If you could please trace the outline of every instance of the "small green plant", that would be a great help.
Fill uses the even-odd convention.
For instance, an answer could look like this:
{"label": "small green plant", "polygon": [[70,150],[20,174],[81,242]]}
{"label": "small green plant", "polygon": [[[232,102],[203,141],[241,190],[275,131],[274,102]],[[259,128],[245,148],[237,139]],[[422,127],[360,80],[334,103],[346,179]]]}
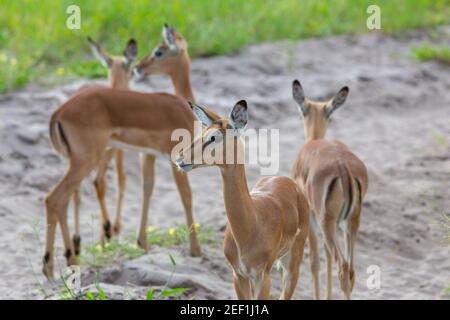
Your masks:
{"label": "small green plant", "polygon": [[433,128],[429,130],[429,131],[433,139],[437,145],[445,147],[448,146],[448,141],[446,136],[440,132]]}
{"label": "small green plant", "polygon": [[438,46],[432,47],[429,43],[425,43],[422,47],[413,48],[413,54],[418,60],[423,61],[436,61],[445,64],[450,65],[450,46]]}
{"label": "small green plant", "polygon": [[189,289],[185,288],[180,288],[168,289],[168,286],[176,270],[176,262],[173,257],[173,256],[169,254],[169,256],[171,263],[172,267],[172,271],[166,283],[163,288],[159,293],[159,294],[155,296],[153,288],[148,289],[146,296],[146,300],[152,300],[164,298],[173,297],[181,294],[187,291]]}
{"label": "small green plant", "polygon": [[[189,235],[192,230],[185,225],[178,225],[178,224],[174,227],[167,230],[163,229],[158,229],[152,226],[147,228],[147,238],[148,244],[152,245],[156,245],[164,247],[168,247],[172,246],[185,244],[189,243]],[[213,227],[202,227],[201,224],[196,223],[192,228],[195,228],[200,244],[213,244],[212,236],[213,232]]]}
{"label": "small green plant", "polygon": [[[90,266],[97,267],[112,263],[121,259],[134,259],[143,255],[146,252],[136,244],[136,239],[135,235],[127,235],[123,240],[114,239],[107,243],[103,246],[99,243],[92,245],[83,245],[83,253],[81,257],[81,262]],[[189,236],[191,229],[184,225],[175,225],[175,227],[167,229],[161,229],[151,226],[147,228],[147,241],[150,246],[170,247],[189,243]],[[197,231],[200,244],[214,244],[212,237],[214,231],[212,227],[202,227],[199,223],[192,227]]]}

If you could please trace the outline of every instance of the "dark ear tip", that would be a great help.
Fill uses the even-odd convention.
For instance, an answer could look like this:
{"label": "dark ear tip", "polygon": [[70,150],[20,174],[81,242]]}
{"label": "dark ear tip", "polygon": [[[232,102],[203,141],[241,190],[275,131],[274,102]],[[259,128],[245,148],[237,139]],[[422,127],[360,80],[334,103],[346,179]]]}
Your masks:
{"label": "dark ear tip", "polygon": [[132,39],[129,39],[128,44],[132,44],[136,45],[137,43],[137,42],[134,38],[130,38]]}
{"label": "dark ear tip", "polygon": [[195,105],[190,101],[188,101],[188,103],[191,108],[192,109],[193,109]]}
{"label": "dark ear tip", "polygon": [[301,85],[298,79],[295,79],[292,84],[294,85],[292,86],[301,86]]}
{"label": "dark ear tip", "polygon": [[169,27],[168,23],[164,23],[164,27],[166,28],[170,28]]}
{"label": "dark ear tip", "polygon": [[349,92],[349,88],[350,87],[346,86],[342,88],[341,91],[342,92],[346,93],[347,95]]}
{"label": "dark ear tip", "polygon": [[93,43],[94,42],[92,38],[89,36],[87,36],[87,41],[91,43]]}
{"label": "dark ear tip", "polygon": [[242,106],[246,108],[247,108],[247,104],[246,100],[241,100],[237,102],[237,104]]}

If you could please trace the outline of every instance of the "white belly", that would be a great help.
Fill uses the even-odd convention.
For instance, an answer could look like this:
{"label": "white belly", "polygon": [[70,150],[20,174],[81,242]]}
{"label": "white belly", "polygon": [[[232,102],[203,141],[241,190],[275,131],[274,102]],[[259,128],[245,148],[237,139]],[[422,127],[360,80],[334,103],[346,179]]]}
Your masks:
{"label": "white belly", "polygon": [[169,158],[169,155],[166,154],[154,149],[129,144],[116,140],[112,139],[111,138],[107,144],[111,147],[116,148],[124,150],[128,150],[137,152],[142,153],[148,155],[152,155],[156,157],[165,157]]}

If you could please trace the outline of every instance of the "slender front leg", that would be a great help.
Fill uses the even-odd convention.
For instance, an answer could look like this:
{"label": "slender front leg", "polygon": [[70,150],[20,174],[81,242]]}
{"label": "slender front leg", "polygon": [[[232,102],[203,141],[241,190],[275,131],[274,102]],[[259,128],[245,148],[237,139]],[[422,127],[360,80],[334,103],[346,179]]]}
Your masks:
{"label": "slender front leg", "polygon": [[79,215],[81,201],[80,198],[80,190],[78,187],[73,194],[74,212],[74,229],[75,229],[73,238],[73,242],[74,252],[77,257],[80,253],[81,247],[80,228]]}
{"label": "slender front leg", "polygon": [[180,194],[185,211],[188,230],[190,230],[190,252],[191,256],[196,257],[201,256],[201,248],[198,240],[196,231],[194,225],[194,220],[192,212],[192,194],[187,175],[186,173],[180,170],[174,165],[172,163],[172,170],[176,184]]}
{"label": "slender front leg", "polygon": [[270,275],[270,271],[268,272],[266,271],[256,276],[256,278],[254,282],[253,291],[253,295],[254,299],[261,300],[268,300],[271,298],[270,293],[271,282]]}
{"label": "slender front leg", "polygon": [[155,156],[149,155],[141,155],[141,170],[142,192],[142,207],[140,223],[138,234],[138,238],[137,242],[140,247],[147,251],[148,249],[146,229],[147,225],[148,217],[148,213],[150,202],[151,197],[154,186],[154,174]]}
{"label": "slender front leg", "polygon": [[121,213],[124,194],[126,182],[126,174],[124,168],[124,152],[121,150],[117,150],[115,159],[116,161],[117,183],[117,190],[116,207],[115,220],[113,228],[114,234],[117,235],[120,233],[121,227]]}
{"label": "slender front leg", "polygon": [[283,268],[283,287],[282,292],[280,298],[282,300],[287,300],[291,299],[294,293],[297,284],[304,252],[304,248],[306,240],[308,236],[309,228],[303,228],[300,232],[296,237],[295,241],[291,249],[289,254],[281,261]]}
{"label": "slender front leg", "polygon": [[103,157],[100,161],[98,166],[97,173],[94,183],[98,200],[100,206],[102,227],[101,232],[101,236],[100,240],[103,245],[105,242],[109,242],[112,236],[111,227],[108,211],[105,199],[107,186],[105,177],[109,162],[110,162],[115,152],[115,149],[110,149],[105,152]]}
{"label": "slender front leg", "polygon": [[241,276],[237,273],[233,271],[233,278],[235,291],[238,299],[241,300],[250,300],[252,297],[250,281],[248,279]]}

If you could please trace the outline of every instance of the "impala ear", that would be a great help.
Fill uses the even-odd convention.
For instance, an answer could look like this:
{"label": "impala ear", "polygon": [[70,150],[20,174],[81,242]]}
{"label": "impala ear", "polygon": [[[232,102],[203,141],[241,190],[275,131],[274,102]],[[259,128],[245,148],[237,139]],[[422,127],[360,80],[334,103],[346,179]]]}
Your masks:
{"label": "impala ear", "polygon": [[189,101],[190,102],[188,102],[194,114],[199,121],[202,122],[203,126],[207,127],[213,124],[214,120],[209,113],[204,108],[199,106],[194,103]]}
{"label": "impala ear", "polygon": [[307,107],[305,98],[304,91],[299,81],[297,79],[293,81],[292,88],[293,99],[296,101],[303,115],[307,114]]}
{"label": "impala ear", "polygon": [[99,44],[92,40],[92,38],[88,37],[87,39],[91,47],[92,52],[93,54],[105,67],[110,68],[112,64],[112,59],[108,52],[99,45]]}
{"label": "impala ear", "polygon": [[328,117],[337,109],[344,104],[349,93],[349,87],[345,86],[335,95],[327,105],[325,109],[325,111]]}
{"label": "impala ear", "polygon": [[137,43],[135,39],[130,39],[127,44],[123,54],[125,58],[127,66],[129,67],[132,63],[136,57],[138,52],[138,48]]}
{"label": "impala ear", "polygon": [[247,125],[248,119],[247,102],[244,100],[240,100],[240,101],[236,103],[231,112],[229,117],[230,121],[230,124],[236,129],[243,129]]}
{"label": "impala ear", "polygon": [[174,52],[178,51],[178,48],[176,43],[175,40],[174,30],[172,26],[171,28],[167,23],[165,23],[162,30],[162,36],[164,40],[164,41],[168,46],[170,50]]}

